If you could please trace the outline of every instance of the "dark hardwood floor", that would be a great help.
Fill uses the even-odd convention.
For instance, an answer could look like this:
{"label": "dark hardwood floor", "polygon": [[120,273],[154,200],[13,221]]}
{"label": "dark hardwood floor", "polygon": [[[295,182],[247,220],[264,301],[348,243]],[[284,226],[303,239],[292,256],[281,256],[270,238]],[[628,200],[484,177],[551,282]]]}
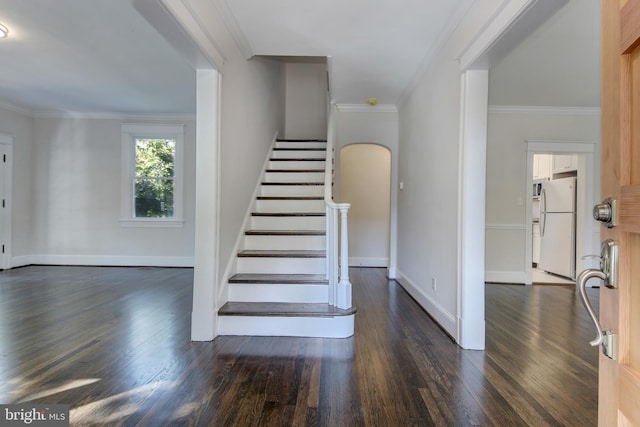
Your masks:
{"label": "dark hardwood floor", "polygon": [[[318,426],[545,426],[595,426],[597,417],[597,350],[588,346],[595,333],[573,287],[486,285],[487,351],[461,351],[396,283],[385,278],[385,269],[351,268],[356,314],[356,336],[346,339],[243,337],[219,337],[213,342],[190,343],[192,269],[55,267],[34,266],[0,272],[0,403],[62,403],[71,405],[71,425]],[[597,289],[589,292],[597,304]]]}

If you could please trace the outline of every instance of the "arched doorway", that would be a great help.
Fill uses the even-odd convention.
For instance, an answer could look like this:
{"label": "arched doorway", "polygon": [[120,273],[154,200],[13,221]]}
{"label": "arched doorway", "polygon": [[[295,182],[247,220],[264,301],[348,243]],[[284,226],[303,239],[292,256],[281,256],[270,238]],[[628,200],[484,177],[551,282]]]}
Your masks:
{"label": "arched doorway", "polygon": [[349,265],[354,266],[379,267],[389,267],[390,251],[390,231],[391,153],[389,149],[380,145],[368,143],[361,143],[345,146],[340,151],[339,163],[340,181],[340,200],[352,204],[349,213]]}

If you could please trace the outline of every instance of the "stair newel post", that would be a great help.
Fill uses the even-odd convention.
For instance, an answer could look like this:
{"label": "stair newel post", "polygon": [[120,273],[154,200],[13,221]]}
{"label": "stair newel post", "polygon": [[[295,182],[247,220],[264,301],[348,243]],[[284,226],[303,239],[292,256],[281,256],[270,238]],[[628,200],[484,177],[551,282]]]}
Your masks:
{"label": "stair newel post", "polygon": [[348,246],[348,237],[347,214],[351,204],[339,204],[340,216],[340,278],[337,291],[337,306],[342,309],[347,309],[352,307],[352,286],[349,279]]}
{"label": "stair newel post", "polygon": [[338,277],[338,246],[337,231],[338,217],[337,210],[328,204],[326,208],[327,212],[327,279],[329,283],[329,299],[328,304],[336,306],[336,296]]}

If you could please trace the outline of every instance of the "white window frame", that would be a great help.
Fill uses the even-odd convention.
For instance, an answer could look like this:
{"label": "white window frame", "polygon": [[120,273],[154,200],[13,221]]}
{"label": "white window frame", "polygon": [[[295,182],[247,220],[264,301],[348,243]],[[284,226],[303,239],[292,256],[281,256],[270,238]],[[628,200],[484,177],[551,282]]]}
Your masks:
{"label": "white window frame", "polygon": [[[184,130],[184,125],[154,124],[122,124],[122,137],[121,198],[121,212],[120,225],[126,227],[183,227],[183,198]],[[135,216],[134,193],[134,187],[136,159],[135,154],[136,142],[138,138],[153,139],[176,139],[174,166],[174,216],[169,218],[141,218]]]}

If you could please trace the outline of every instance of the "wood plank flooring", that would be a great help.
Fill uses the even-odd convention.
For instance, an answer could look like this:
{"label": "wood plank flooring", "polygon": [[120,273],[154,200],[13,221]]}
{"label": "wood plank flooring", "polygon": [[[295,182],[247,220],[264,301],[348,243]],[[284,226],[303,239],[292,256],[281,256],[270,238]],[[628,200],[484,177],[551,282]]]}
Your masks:
{"label": "wood plank flooring", "polygon": [[[351,268],[354,297],[358,310],[355,336],[348,339],[244,337],[219,337],[213,342],[190,343],[192,269],[56,267],[34,266],[0,272],[0,403],[63,403],[71,405],[71,425],[178,426],[473,426],[595,426],[597,417],[597,350],[587,344],[595,333],[573,287],[486,285],[487,352],[460,350],[396,283],[385,278],[383,269]],[[589,292],[597,306],[597,289]]]}

